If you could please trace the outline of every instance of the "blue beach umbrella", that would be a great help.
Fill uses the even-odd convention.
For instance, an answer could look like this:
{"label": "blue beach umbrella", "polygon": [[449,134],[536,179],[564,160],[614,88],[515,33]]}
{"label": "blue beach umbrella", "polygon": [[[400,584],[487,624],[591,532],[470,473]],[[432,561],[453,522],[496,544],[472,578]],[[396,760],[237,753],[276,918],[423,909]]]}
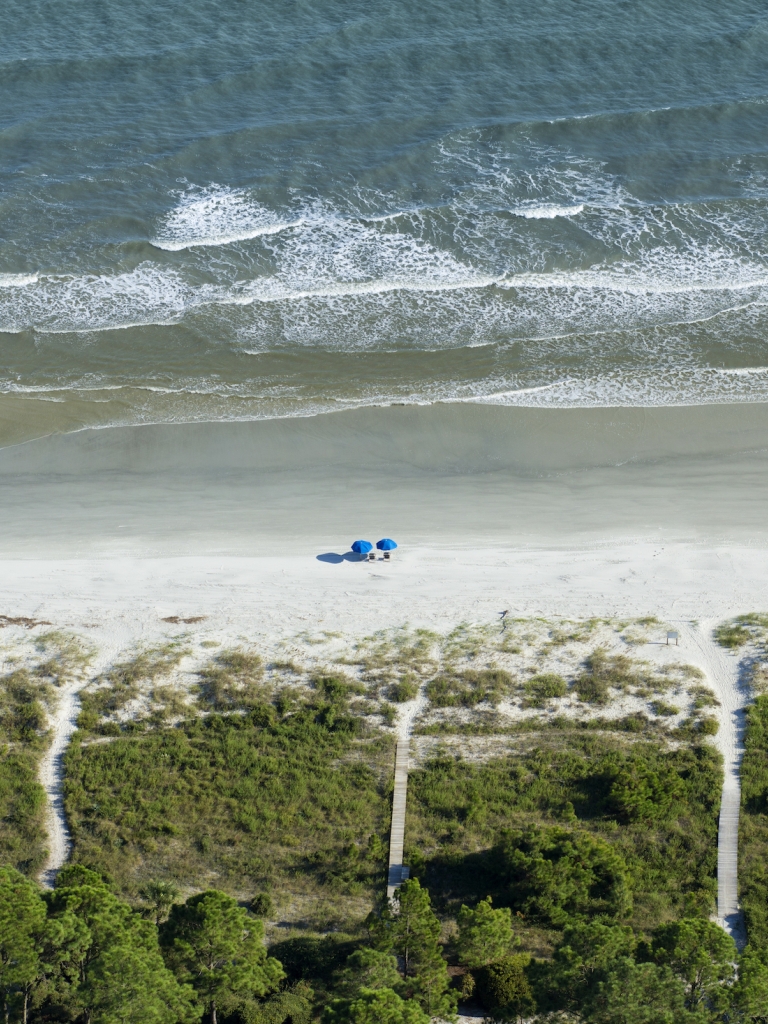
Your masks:
{"label": "blue beach umbrella", "polygon": [[351,548],[352,551],[359,554],[366,554],[373,549],[373,545],[369,542],[365,540],[357,540],[352,543]]}
{"label": "blue beach umbrella", "polygon": [[385,538],[377,541],[376,547],[380,550],[386,551],[390,551],[396,549],[398,545],[395,541],[389,538]]}

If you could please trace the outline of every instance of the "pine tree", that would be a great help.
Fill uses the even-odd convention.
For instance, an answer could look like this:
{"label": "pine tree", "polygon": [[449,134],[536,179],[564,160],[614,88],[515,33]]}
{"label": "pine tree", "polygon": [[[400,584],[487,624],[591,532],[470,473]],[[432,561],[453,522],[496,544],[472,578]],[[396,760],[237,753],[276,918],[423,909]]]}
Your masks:
{"label": "pine tree", "polygon": [[[10,1000],[14,992],[24,990],[37,976],[40,970],[40,956],[39,936],[44,929],[46,917],[46,905],[37,887],[13,868],[0,868],[0,987],[2,991],[4,1021],[8,1024],[10,1017]],[[26,1024],[27,1001],[25,997],[23,1015]]]}
{"label": "pine tree", "polygon": [[732,982],[734,975],[734,965],[737,959],[735,942],[716,923],[700,918],[684,919],[660,927],[654,935],[652,946],[655,962],[668,965],[686,985],[686,1005],[692,1009],[704,1004],[718,1005],[727,993],[723,983]]}
{"label": "pine tree", "polygon": [[191,983],[204,1004],[212,1024],[217,1024],[217,1007],[222,1001],[238,996],[263,996],[274,990],[284,975],[280,962],[267,956],[263,941],[263,923],[253,917],[232,898],[223,893],[213,890],[194,895],[183,904],[173,906],[167,923],[162,928],[162,938],[169,961],[182,979]]}
{"label": "pine tree", "polygon": [[335,973],[333,990],[340,997],[355,998],[362,989],[373,990],[388,988],[397,991],[401,983],[396,957],[387,953],[368,948],[363,948],[356,951],[347,958],[344,968]]}
{"label": "pine tree", "polygon": [[191,987],[180,984],[165,964],[160,950],[156,925],[144,920],[116,897],[95,873],[79,871],[63,874],[62,881],[69,884],[58,885],[51,897],[51,918],[61,921],[74,917],[79,923],[79,933],[70,944],[67,958],[60,965],[61,989],[74,1014],[82,1015],[87,1024],[180,1024],[197,1020],[200,1014]]}
{"label": "pine tree", "polygon": [[470,968],[478,968],[499,960],[510,954],[514,946],[519,943],[512,930],[511,912],[509,908],[493,909],[490,896],[478,903],[474,910],[463,904],[458,916],[459,936],[456,945],[458,956],[461,963]]}
{"label": "pine tree", "polygon": [[408,879],[395,893],[394,906],[385,911],[375,929],[375,933],[379,946],[401,957],[407,986],[429,1016],[452,1013],[455,1007],[454,995],[448,992],[449,977],[439,942],[441,925],[432,908],[428,891],[421,887],[418,879]]}
{"label": "pine tree", "polygon": [[411,1000],[404,1000],[391,989],[363,990],[356,999],[334,999],[322,1014],[322,1024],[429,1024],[430,1018],[417,1003]]}
{"label": "pine tree", "polygon": [[739,960],[737,980],[730,993],[729,1018],[734,1021],[748,1021],[752,1018],[768,1014],[768,956],[765,951],[759,951],[748,945],[744,950]]}

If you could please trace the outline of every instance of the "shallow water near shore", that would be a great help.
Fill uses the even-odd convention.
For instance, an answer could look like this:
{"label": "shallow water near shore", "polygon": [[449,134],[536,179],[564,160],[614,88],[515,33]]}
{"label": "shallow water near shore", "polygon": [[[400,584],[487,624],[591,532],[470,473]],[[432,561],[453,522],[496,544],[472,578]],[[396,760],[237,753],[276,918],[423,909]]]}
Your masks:
{"label": "shallow water near shore", "polygon": [[5,555],[128,553],[141,554],[255,554],[344,552],[355,537],[393,535],[404,546],[422,544],[566,546],[577,542],[596,544],[631,538],[764,543],[768,538],[768,406],[756,405],[641,410],[530,410],[438,405],[424,408],[370,409],[309,418],[236,424],[201,424],[92,430],[41,439],[0,451],[0,551]]}
{"label": "shallow water near shore", "polygon": [[551,0],[534,8],[487,0],[471,6],[430,2],[262,4],[226,9],[211,0],[193,0],[180,13],[145,0],[57,5],[48,0],[8,0],[0,14],[0,80],[5,98],[0,130],[0,445],[85,426],[271,419],[392,403],[480,402],[529,407],[625,407],[768,401],[768,267],[764,243],[768,222],[767,30],[764,11],[750,0],[647,3],[636,7]]}

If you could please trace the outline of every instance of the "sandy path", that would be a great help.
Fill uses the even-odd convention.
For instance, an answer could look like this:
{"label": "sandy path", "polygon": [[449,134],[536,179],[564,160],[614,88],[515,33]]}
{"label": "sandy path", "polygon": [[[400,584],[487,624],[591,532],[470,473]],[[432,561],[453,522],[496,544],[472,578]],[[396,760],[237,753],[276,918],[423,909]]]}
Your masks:
{"label": "sandy path", "polygon": [[77,680],[66,685],[59,691],[56,711],[50,722],[52,741],[41,762],[39,776],[48,798],[46,821],[48,837],[48,858],[40,876],[41,883],[48,888],[52,888],[57,874],[69,856],[71,840],[64,810],[63,780],[64,772],[64,755],[75,728],[80,705],[77,693],[84,684],[85,680]]}
{"label": "sandy path", "polygon": [[740,792],[740,766],[744,750],[745,705],[748,698],[747,689],[740,684],[738,657],[725,651],[712,639],[712,631],[717,624],[717,620],[706,620],[695,626],[683,624],[679,627],[682,644],[697,651],[700,657],[700,663],[721,704],[719,715],[720,728],[715,741],[724,759],[724,775],[718,836],[718,887],[717,920],[742,948],[746,941],[745,922],[738,902],[738,843]]}

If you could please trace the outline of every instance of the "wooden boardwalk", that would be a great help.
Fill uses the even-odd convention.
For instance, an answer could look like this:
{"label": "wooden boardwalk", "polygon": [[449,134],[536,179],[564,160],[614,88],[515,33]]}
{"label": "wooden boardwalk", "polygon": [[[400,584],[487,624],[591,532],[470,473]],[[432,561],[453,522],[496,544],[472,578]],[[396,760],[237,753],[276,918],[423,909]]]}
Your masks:
{"label": "wooden boardwalk", "polygon": [[403,866],[403,854],[406,808],[410,738],[398,739],[396,750],[395,772],[390,837],[390,844],[387,883],[387,897],[391,900],[396,890],[408,876],[408,869]]}
{"label": "wooden boardwalk", "polygon": [[727,776],[723,787],[718,832],[718,864],[717,875],[718,885],[717,918],[722,925],[734,938],[740,947],[744,943],[742,914],[739,907],[738,890],[738,842],[739,828],[740,786],[738,777]]}

